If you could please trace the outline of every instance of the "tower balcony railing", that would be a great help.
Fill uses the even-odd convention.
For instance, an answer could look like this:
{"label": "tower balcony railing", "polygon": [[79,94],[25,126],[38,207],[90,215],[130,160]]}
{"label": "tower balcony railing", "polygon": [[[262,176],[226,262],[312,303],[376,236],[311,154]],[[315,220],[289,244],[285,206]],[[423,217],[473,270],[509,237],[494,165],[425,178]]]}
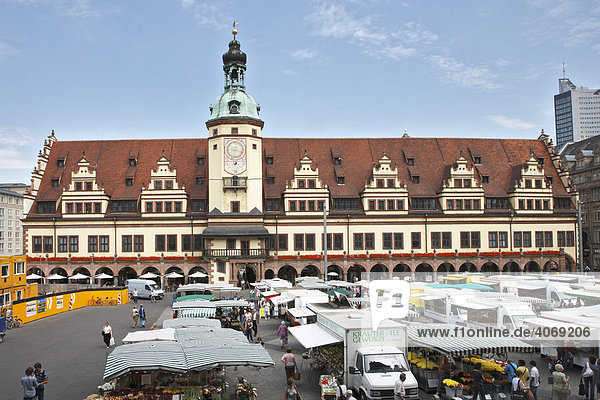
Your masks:
{"label": "tower balcony railing", "polygon": [[247,177],[242,177],[235,176],[231,177],[223,177],[223,187],[226,189],[243,189],[247,187]]}
{"label": "tower balcony railing", "polygon": [[264,258],[269,256],[269,249],[257,248],[255,249],[206,249],[202,251],[203,257],[208,257],[239,258]]}

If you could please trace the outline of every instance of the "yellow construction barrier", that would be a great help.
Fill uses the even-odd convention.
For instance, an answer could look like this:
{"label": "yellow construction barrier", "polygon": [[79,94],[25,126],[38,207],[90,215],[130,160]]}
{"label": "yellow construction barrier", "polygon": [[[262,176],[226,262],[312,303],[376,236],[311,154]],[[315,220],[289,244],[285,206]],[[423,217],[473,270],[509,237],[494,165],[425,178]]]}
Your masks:
{"label": "yellow construction barrier", "polygon": [[59,293],[20,300],[12,303],[13,314],[18,317],[25,323],[30,322],[46,317],[58,314],[90,305],[92,302],[109,306],[109,304],[117,305],[129,303],[128,291],[127,288],[103,288]]}

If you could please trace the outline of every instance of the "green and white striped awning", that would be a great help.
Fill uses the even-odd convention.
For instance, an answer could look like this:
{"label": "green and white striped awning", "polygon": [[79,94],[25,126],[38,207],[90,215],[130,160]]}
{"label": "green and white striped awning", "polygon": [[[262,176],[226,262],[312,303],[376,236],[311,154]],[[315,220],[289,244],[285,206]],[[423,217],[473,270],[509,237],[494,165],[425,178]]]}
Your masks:
{"label": "green and white striped awning", "polygon": [[158,370],[182,374],[191,371],[205,370],[220,366],[242,366],[265,367],[275,366],[269,354],[260,344],[249,343],[246,338],[241,332],[230,329],[207,327],[177,328],[175,334],[176,341],[161,341],[136,343],[119,346],[108,356],[104,374],[104,380],[109,380],[123,376],[135,371],[142,372]]}
{"label": "green and white striped awning", "polygon": [[202,327],[207,327],[220,328],[222,323],[217,319],[203,318],[187,318],[179,317],[181,318],[169,319],[163,321],[163,328],[179,328]]}
{"label": "green and white striped awning", "polygon": [[463,337],[461,334],[455,335],[455,327],[461,328],[463,327],[448,324],[426,323],[411,323],[407,326],[409,342],[409,346],[413,348],[426,348],[440,352],[452,356],[463,356],[473,354],[500,352],[535,352],[537,348],[519,339],[511,337],[493,337],[491,334],[479,335],[483,337]]}
{"label": "green and white striped awning", "polygon": [[185,318],[211,318],[215,316],[216,312],[216,308],[190,308],[188,309],[181,309],[178,313],[178,317]]}

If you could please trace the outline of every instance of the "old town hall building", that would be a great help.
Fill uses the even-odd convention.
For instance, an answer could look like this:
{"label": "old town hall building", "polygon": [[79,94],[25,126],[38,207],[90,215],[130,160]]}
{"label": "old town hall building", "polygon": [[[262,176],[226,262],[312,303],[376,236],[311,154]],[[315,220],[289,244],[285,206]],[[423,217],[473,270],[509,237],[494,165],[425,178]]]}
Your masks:
{"label": "old town hall building", "polygon": [[[246,91],[246,56],[235,37],[223,57],[225,88],[210,107],[206,138],[191,139],[59,141],[52,131],[39,154],[29,192],[25,194],[24,244],[28,257],[28,269],[46,276],[53,273],[97,275],[103,271],[122,280],[151,272],[161,275],[175,271],[186,278],[197,270],[206,273],[210,282],[235,283],[243,270],[249,282],[278,276],[289,280],[301,275],[321,275],[335,271],[340,279],[352,280],[371,272],[425,272],[574,270],[577,251],[575,194],[547,135],[542,132],[538,139],[413,138],[406,135],[395,138],[263,138],[263,125],[255,100]],[[328,266],[325,272],[323,257],[323,208],[327,212]]]}

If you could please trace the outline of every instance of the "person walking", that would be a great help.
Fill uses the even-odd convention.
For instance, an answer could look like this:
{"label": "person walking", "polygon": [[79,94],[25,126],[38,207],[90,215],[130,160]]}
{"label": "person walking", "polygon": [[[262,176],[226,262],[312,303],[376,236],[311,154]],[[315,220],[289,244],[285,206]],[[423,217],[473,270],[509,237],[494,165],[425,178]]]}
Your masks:
{"label": "person walking", "polygon": [[36,390],[36,396],[37,400],[43,400],[44,398],[45,385],[48,381],[48,376],[46,372],[42,367],[41,362],[36,362],[34,365],[34,375],[36,379],[37,383]]}
{"label": "person walking", "polygon": [[345,396],[346,400],[356,400],[356,399],[353,395],[353,394],[352,390],[347,390],[345,394]]}
{"label": "person walking", "polygon": [[511,392],[512,396],[510,397],[514,400],[524,400],[526,392],[528,388],[523,382],[522,378],[523,374],[523,370],[518,369],[516,372],[514,377],[512,381]]}
{"label": "person walking", "polygon": [[540,384],[540,376],[539,371],[534,360],[530,360],[530,375],[529,386],[535,400],[538,400],[538,396],[537,392]]}
{"label": "person walking", "polygon": [[591,366],[596,364],[596,360],[594,356],[590,356],[584,367],[583,366],[582,374],[585,390],[585,396],[586,400],[594,400],[594,372]]}
{"label": "person walking", "polygon": [[289,378],[288,380],[287,378],[287,385],[284,394],[284,400],[302,400],[302,399],[295,385],[295,382],[293,378]]}
{"label": "person walking", "polygon": [[343,376],[338,376],[336,382],[336,400],[345,400],[345,393],[347,389],[346,385],[344,385],[343,380]]}
{"label": "person walking", "polygon": [[36,396],[36,389],[38,385],[37,380],[34,375],[34,370],[32,367],[28,367],[25,372],[25,376],[21,378],[21,384],[23,388],[23,400],[34,400]]}
{"label": "person walking", "polygon": [[599,400],[600,400],[600,358],[596,360],[596,364],[595,365],[591,365],[591,367],[594,372],[594,383],[596,388],[596,392],[598,399]]}
{"label": "person walking", "polygon": [[476,400],[480,399],[485,400],[485,396],[484,381],[483,374],[481,370],[481,362],[474,365],[472,373],[473,380],[472,395],[472,400]]}
{"label": "person walking", "polygon": [[507,379],[508,383],[511,383],[517,369],[517,365],[513,362],[510,360],[508,360],[503,372],[507,374]]}
{"label": "person walking", "polygon": [[270,306],[268,302],[267,301],[264,305],[265,315],[266,320],[270,320],[271,316],[271,310]]}
{"label": "person walking", "polygon": [[151,290],[151,294],[150,297],[151,303],[155,303],[156,301],[156,291],[153,287]]}
{"label": "person walking", "polygon": [[294,378],[294,374],[297,368],[296,360],[294,354],[292,354],[292,350],[291,347],[287,347],[286,352],[282,357],[281,360],[285,367],[286,377],[286,379]]}
{"label": "person walking", "polygon": [[287,345],[288,339],[288,329],[286,324],[285,321],[281,321],[281,323],[278,328],[277,335],[279,336],[280,340],[281,347],[282,349]]}
{"label": "person walking", "polygon": [[134,288],[133,295],[132,295],[134,303],[137,303],[138,297],[138,292],[137,288]]}
{"label": "person walking", "polygon": [[141,327],[143,328],[145,327],[146,319],[146,311],[143,305],[141,303],[138,311],[139,315],[139,319]]}
{"label": "person walking", "polygon": [[245,334],[249,342],[253,342],[253,323],[252,316],[250,312],[247,312],[244,318],[244,322],[243,327]]}
{"label": "person walking", "polygon": [[404,381],[406,380],[406,376],[404,372],[399,375],[399,379],[396,382],[394,388],[394,395],[395,395],[394,399],[397,400],[405,400],[406,392],[404,385]]}
{"label": "person walking", "polygon": [[136,306],[134,305],[132,310],[131,315],[133,323],[132,327],[135,328],[138,326],[139,316],[139,312]]}
{"label": "person walking", "polygon": [[521,371],[521,380],[526,387],[529,380],[530,374],[529,370],[526,366],[526,362],[523,360],[518,360],[518,366],[517,371]]}
{"label": "person walking", "polygon": [[259,321],[258,314],[258,313],[256,309],[253,309],[252,312],[252,320],[253,326],[254,336],[257,336],[258,324],[258,319]]}
{"label": "person walking", "polygon": [[112,328],[107,320],[106,322],[102,329],[102,333],[103,339],[107,349],[110,347],[110,343],[112,336],[113,338],[112,332]]}
{"label": "person walking", "polygon": [[565,400],[569,397],[570,393],[570,389],[566,389],[568,388],[569,377],[564,374],[564,368],[562,364],[556,364],[554,372],[552,374],[552,400]]}

